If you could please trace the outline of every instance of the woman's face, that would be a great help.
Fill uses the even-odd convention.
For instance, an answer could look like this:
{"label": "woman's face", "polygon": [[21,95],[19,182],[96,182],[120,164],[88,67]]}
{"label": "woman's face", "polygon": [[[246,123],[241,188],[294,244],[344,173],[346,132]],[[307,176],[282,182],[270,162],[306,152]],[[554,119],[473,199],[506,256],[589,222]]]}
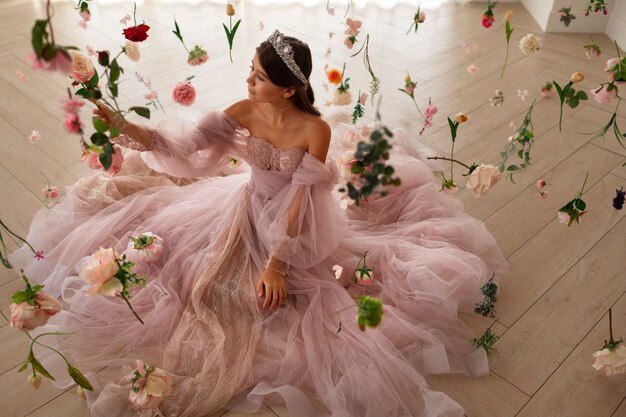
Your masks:
{"label": "woman's face", "polygon": [[249,74],[246,80],[248,87],[248,96],[250,100],[257,102],[267,102],[271,103],[284,99],[284,95],[288,89],[277,86],[271,82],[265,70],[261,65],[257,54],[255,54],[252,61]]}

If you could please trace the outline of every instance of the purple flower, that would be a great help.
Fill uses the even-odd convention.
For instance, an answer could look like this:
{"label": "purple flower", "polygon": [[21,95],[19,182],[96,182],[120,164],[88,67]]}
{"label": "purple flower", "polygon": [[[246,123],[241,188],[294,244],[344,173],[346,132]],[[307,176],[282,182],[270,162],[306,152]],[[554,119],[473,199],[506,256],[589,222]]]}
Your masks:
{"label": "purple flower", "polygon": [[[38,260],[40,260],[44,259],[43,251],[36,251],[34,258]],[[622,199],[623,201],[623,198]]]}
{"label": "purple flower", "polygon": [[613,206],[616,210],[620,210],[623,208],[626,196],[626,191],[623,190],[622,186],[620,190],[616,190],[616,195],[614,199],[613,200]]}

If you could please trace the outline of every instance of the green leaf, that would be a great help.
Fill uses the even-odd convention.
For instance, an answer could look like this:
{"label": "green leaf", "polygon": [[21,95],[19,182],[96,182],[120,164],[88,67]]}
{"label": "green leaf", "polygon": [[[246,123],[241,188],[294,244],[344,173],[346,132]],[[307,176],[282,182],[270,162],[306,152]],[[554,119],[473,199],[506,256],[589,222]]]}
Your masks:
{"label": "green leaf", "polygon": [[16,304],[19,304],[25,302],[29,299],[28,293],[25,291],[17,291],[19,292],[15,292],[12,296],[12,302]]}
{"label": "green leaf", "polygon": [[98,133],[102,133],[106,131],[109,127],[107,123],[101,119],[97,117],[92,117],[92,122],[94,127]]}
{"label": "green leaf", "polygon": [[575,89],[571,88],[567,89],[567,90],[565,94],[566,97],[573,97],[575,94]]}
{"label": "green leaf", "polygon": [[577,98],[580,100],[588,100],[588,95],[583,91],[581,90],[577,92],[576,97]]}
{"label": "green leaf", "polygon": [[228,43],[230,48],[232,49],[232,40],[230,34],[230,32],[227,26],[223,23],[223,27],[225,31],[227,38]]}
{"label": "green leaf", "polygon": [[239,19],[235,24],[231,33],[231,37],[234,39],[235,34],[241,22],[241,19]]}
{"label": "green leaf", "polygon": [[109,140],[107,136],[103,133],[95,132],[97,133],[92,134],[90,138],[91,142],[95,145],[100,146],[102,146],[109,142]]}
{"label": "green leaf", "polygon": [[104,152],[99,155],[99,160],[100,162],[103,166],[105,170],[107,170],[111,167],[112,163],[112,155],[114,151],[112,144],[108,141],[104,146]]}
{"label": "green leaf", "polygon": [[43,54],[44,36],[46,33],[46,27],[48,23],[48,20],[36,20],[36,21],[31,31],[31,44],[36,55],[38,59],[42,58]]}
{"label": "green leaf", "polygon": [[75,94],[84,98],[87,99],[91,98],[91,93],[87,90],[88,89],[82,88],[75,92]]}
{"label": "green leaf", "polygon": [[579,104],[579,100],[578,98],[574,96],[575,97],[570,97],[567,101],[568,106],[572,109],[576,108]]}
{"label": "green leaf", "polygon": [[515,172],[520,170],[520,168],[516,165],[511,165],[507,167],[506,171],[511,172]]}
{"label": "green leaf", "polygon": [[109,83],[108,86],[109,90],[114,98],[118,96],[118,85],[115,83]]}
{"label": "green leaf", "polygon": [[45,377],[54,381],[55,379],[39,361],[33,356],[31,362],[36,372],[38,372]]}
{"label": "green leaf", "polygon": [[576,199],[574,204],[575,206],[578,210],[583,211],[586,209],[586,203],[581,199]]}
{"label": "green leaf", "polygon": [[121,71],[121,69],[118,64],[117,59],[114,59],[110,64],[109,82],[112,83],[116,82],[119,78]]}
{"label": "green leaf", "polygon": [[88,379],[76,368],[75,368],[69,364],[68,365],[68,373],[73,380],[81,387],[90,391],[94,391],[92,386]]}
{"label": "green leaf", "polygon": [[129,107],[129,111],[133,111],[140,116],[146,118],[146,119],[150,119],[150,109],[146,107],[135,106],[130,108]]}
{"label": "green leaf", "polygon": [[553,85],[554,85],[560,97],[562,96],[562,91],[563,91],[559,84],[555,81],[553,81]]}
{"label": "green leaf", "polygon": [[120,129],[114,126],[110,126],[109,128],[110,134],[110,138],[115,138],[119,136],[120,134]]}
{"label": "green leaf", "polygon": [[97,87],[99,80],[99,76],[97,71],[94,71],[94,73],[93,77],[89,80],[88,84],[87,82],[88,87],[93,88]]}
{"label": "green leaf", "polygon": [[177,37],[181,42],[183,42],[183,38],[178,25],[176,19],[174,19],[175,25],[175,29],[176,30],[172,31]]}

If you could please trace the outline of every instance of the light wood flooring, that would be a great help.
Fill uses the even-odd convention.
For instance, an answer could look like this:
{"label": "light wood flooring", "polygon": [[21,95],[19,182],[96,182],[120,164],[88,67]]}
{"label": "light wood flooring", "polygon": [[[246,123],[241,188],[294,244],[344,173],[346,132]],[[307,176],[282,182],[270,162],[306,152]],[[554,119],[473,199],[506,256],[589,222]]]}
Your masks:
{"label": "light wood flooring", "polygon": [[[616,54],[612,43],[605,35],[593,35],[603,52],[602,60],[587,61],[582,46],[591,39],[585,34],[543,34],[521,4],[498,4],[496,25],[487,31],[480,25],[481,4],[446,3],[440,9],[426,9],[427,19],[416,34],[405,35],[416,9],[402,4],[388,10],[374,6],[359,7],[358,0],[349,15],[363,20],[361,42],[369,32],[372,69],[382,81],[382,117],[387,126],[406,126],[417,135],[423,124],[408,97],[398,91],[408,70],[418,84],[414,94],[423,110],[430,96],[439,109],[434,124],[419,140],[448,156],[451,142],[445,117],[464,111],[470,120],[460,127],[454,156],[462,160],[496,164],[511,132],[510,121],[520,124],[532,98],[537,98],[533,119],[536,140],[533,165],[511,182],[499,183],[485,198],[476,199],[465,189],[456,194],[470,214],[484,220],[510,262],[510,270],[501,277],[501,292],[496,307],[499,320],[492,329],[501,337],[492,356],[490,374],[475,381],[455,374],[427,378],[433,388],[447,393],[465,407],[467,417],[626,417],[626,375],[607,377],[592,369],[592,355],[608,336],[608,308],[613,307],[615,335],[626,336],[626,210],[617,211],[610,205],[616,189],[626,185],[626,152],[610,133],[602,140],[581,134],[597,129],[610,119],[614,107],[596,103],[593,99],[574,109],[564,109],[564,131],[558,132],[558,97],[542,98],[538,92],[547,79],[565,83],[573,71],[585,72],[586,80],[575,87],[588,90],[605,81],[604,61]],[[233,65],[228,60],[227,42],[220,24],[227,21],[222,1],[195,4],[147,0],[138,6],[138,18],[150,25],[149,39],[140,45],[142,57],[137,64],[123,58],[122,107],[142,103],[147,90],[135,79],[135,72],[152,81],[168,114],[177,112],[170,96],[173,84],[193,74],[198,94],[195,110],[222,108],[246,95],[245,76],[256,45],[276,28],[309,42],[315,61],[312,83],[325,116],[330,123],[348,122],[352,107],[323,107],[331,94],[323,89],[325,63],[338,68],[346,61],[352,92],[368,89],[369,78],[360,56],[352,59],[343,44],[345,1],[332,1],[338,10],[333,18],[327,14],[322,3],[314,7],[272,4],[261,6],[252,1],[237,2],[237,16],[244,20],[234,42]],[[26,61],[32,23],[44,15],[44,1],[2,0],[0,8],[0,218],[24,236],[35,212],[43,208],[40,190],[45,184],[43,172],[54,186],[67,186],[91,172],[80,162],[78,140],[63,131],[60,103],[69,82],[60,76],[31,71]],[[22,284],[13,272],[0,269],[0,415],[12,417],[86,417],[86,407],[73,388],[61,391],[46,383],[35,393],[17,369],[26,352],[26,339],[6,324],[11,294]],[[90,2],[93,15],[87,31],[78,27],[74,2],[55,2],[54,29],[58,43],[116,51],[123,42],[119,20],[133,9],[130,1]],[[556,211],[578,192],[586,172],[590,176],[584,197],[590,209],[580,224],[568,228],[556,221]],[[201,67],[188,67],[184,49],[171,33],[175,15],[189,48],[198,42],[208,50],[211,59]],[[510,57],[504,79],[499,78],[505,39],[502,17],[508,7],[514,12]],[[539,35],[545,47],[537,54],[524,56],[516,44],[528,31]],[[463,317],[479,336],[492,321],[473,315]],[[504,106],[491,108],[488,100],[498,88],[505,94]],[[534,184],[540,177],[548,183],[549,199],[541,200]],[[281,407],[265,407],[255,415],[288,417]],[[460,44],[473,39],[479,46],[477,52],[466,54]],[[33,128],[41,131],[43,138],[33,146],[26,141]],[[626,106],[622,105],[617,122],[626,131]],[[15,70],[20,68],[29,79],[24,84],[16,79]],[[472,63],[480,68],[473,77],[465,70]],[[525,102],[517,97],[517,89],[530,92]],[[368,102],[365,118],[373,119],[374,109]],[[337,33],[331,41],[327,32]]]}

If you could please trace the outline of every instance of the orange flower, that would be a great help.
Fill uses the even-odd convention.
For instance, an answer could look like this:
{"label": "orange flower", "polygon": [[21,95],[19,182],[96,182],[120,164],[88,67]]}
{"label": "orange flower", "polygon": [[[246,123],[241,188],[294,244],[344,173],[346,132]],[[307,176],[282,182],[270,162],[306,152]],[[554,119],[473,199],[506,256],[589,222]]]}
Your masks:
{"label": "orange flower", "polygon": [[327,78],[329,82],[336,85],[341,83],[342,79],[342,75],[340,71],[336,69],[331,69],[331,70],[327,72]]}

